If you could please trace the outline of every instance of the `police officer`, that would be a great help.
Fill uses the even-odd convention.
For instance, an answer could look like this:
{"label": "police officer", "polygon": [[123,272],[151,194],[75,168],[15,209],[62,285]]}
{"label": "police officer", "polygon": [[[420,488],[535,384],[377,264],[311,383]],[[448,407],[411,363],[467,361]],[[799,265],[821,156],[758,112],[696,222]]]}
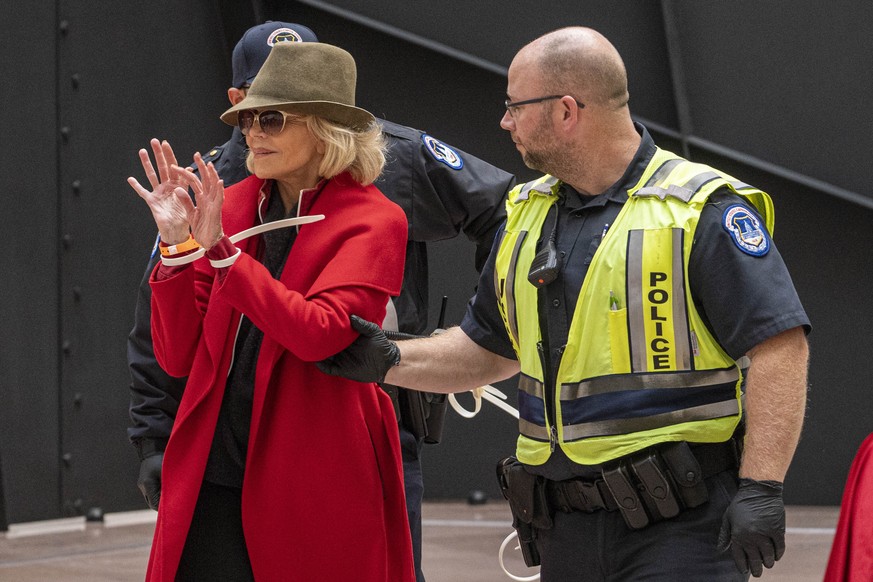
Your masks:
{"label": "police officer", "polygon": [[[513,176],[420,131],[384,120],[378,120],[388,141],[387,165],[375,185],[408,214],[409,229],[403,287],[400,296],[394,300],[395,324],[399,331],[419,335],[427,328],[428,306],[427,243],[457,236],[461,231],[477,245],[476,268],[481,269],[497,230],[505,217],[504,202],[507,191],[516,183]],[[153,251],[140,287],[136,305],[135,324],[128,341],[128,359],[132,380],[129,437],[141,460],[138,484],[150,507],[156,510],[159,502],[162,454],[170,434],[186,380],[171,377],[162,371],[154,357],[150,326],[150,299],[149,276],[160,257]],[[422,442],[438,442],[440,427],[428,422],[428,414],[439,416],[439,399],[416,392],[400,395],[395,388],[386,386],[396,401],[395,408],[402,415],[399,424],[408,515],[413,539],[417,579],[424,580],[421,570],[421,509],[423,485],[420,457]],[[228,100],[234,105],[245,97],[246,90],[265,60],[272,46],[279,42],[317,42],[316,36],[308,27],[284,22],[268,22],[249,29],[234,48],[232,58],[233,86],[228,89]],[[236,127],[229,141],[210,150],[203,162],[213,162],[226,187],[248,176],[245,166],[245,139]]]}
{"label": "police officer", "polygon": [[528,565],[540,563],[542,580],[746,580],[780,558],[784,550],[785,519],[781,486],[799,438],[805,406],[809,322],[771,236],[774,210],[768,195],[713,168],[690,162],[657,147],[645,128],[630,119],[625,67],[615,48],[599,32],[575,26],[550,33],[522,48],[509,67],[506,112],[501,122],[528,166],[546,175],[512,190],[506,225],[498,236],[461,325],[433,338],[390,343],[373,324],[352,318],[362,335],[347,350],[322,363],[322,370],[356,379],[376,378],[416,389],[450,392],[498,381],[519,373],[520,435],[515,458],[506,459],[497,467]]}

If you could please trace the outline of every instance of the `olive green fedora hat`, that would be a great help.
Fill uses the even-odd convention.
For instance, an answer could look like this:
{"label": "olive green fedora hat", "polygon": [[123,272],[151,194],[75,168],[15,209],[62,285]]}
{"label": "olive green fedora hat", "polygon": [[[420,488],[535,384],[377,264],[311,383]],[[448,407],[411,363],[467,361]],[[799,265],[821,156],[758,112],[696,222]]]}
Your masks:
{"label": "olive green fedora hat", "polygon": [[230,125],[236,125],[239,111],[253,109],[261,111],[271,109],[318,116],[358,131],[362,130],[376,120],[371,113],[355,106],[356,66],[353,57],[346,51],[338,47],[322,43],[310,42],[283,42],[275,45],[251,85],[244,99],[221,115],[221,120]]}

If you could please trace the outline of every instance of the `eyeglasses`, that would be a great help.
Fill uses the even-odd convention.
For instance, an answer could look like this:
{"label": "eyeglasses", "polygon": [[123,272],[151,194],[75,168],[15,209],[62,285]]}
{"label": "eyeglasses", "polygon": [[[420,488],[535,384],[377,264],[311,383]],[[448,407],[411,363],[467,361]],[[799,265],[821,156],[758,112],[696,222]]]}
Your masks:
{"label": "eyeglasses", "polygon": [[[564,97],[564,95],[551,95],[547,96],[513,102],[512,103],[509,99],[505,100],[505,107],[510,116],[513,117],[513,109],[526,105],[538,103],[550,100],[560,99]],[[579,108],[584,108],[584,104],[573,98]]]}
{"label": "eyeglasses", "polygon": [[258,113],[257,110],[244,110],[239,112],[238,117],[238,126],[242,134],[246,136],[252,128],[256,120],[261,130],[268,136],[275,136],[282,132],[288,119],[292,123],[298,122],[301,117],[286,112],[274,110],[263,111]]}

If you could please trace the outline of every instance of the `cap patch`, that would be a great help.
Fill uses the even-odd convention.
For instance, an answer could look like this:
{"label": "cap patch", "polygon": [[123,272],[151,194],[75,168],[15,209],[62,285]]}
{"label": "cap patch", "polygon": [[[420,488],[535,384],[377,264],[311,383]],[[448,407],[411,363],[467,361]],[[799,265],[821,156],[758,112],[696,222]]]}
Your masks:
{"label": "cap patch", "polygon": [[270,35],[267,40],[267,44],[271,47],[280,42],[303,42],[303,39],[301,35],[292,29],[288,28],[279,28]]}
{"label": "cap patch", "polygon": [[753,256],[762,256],[767,254],[770,248],[770,241],[769,236],[758,218],[747,208],[740,204],[735,204],[728,207],[723,214],[722,226],[731,236],[736,246],[742,251]]}
{"label": "cap patch", "polygon": [[455,150],[442,142],[426,134],[422,134],[422,139],[427,149],[434,159],[445,164],[455,170],[460,170],[464,164],[463,160]]}

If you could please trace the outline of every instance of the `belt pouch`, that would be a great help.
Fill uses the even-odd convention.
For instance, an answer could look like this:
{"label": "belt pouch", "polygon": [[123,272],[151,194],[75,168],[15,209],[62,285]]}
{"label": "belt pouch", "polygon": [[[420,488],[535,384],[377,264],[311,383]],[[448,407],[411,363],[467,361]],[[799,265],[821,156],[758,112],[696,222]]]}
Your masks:
{"label": "belt pouch", "polygon": [[672,475],[678,495],[686,508],[692,508],[704,504],[708,499],[708,492],[700,465],[686,441],[664,443],[659,448],[661,457]]}
{"label": "belt pouch", "polygon": [[607,465],[602,470],[603,479],[614,498],[628,527],[632,529],[641,529],[649,525],[649,518],[646,512],[641,499],[636,490],[627,468],[623,462]]}
{"label": "belt pouch", "polygon": [[654,450],[651,450],[645,454],[638,456],[632,457],[629,463],[632,470],[642,487],[642,492],[646,497],[653,510],[663,518],[671,518],[679,514],[680,508],[674,489],[670,482],[670,475]]}

